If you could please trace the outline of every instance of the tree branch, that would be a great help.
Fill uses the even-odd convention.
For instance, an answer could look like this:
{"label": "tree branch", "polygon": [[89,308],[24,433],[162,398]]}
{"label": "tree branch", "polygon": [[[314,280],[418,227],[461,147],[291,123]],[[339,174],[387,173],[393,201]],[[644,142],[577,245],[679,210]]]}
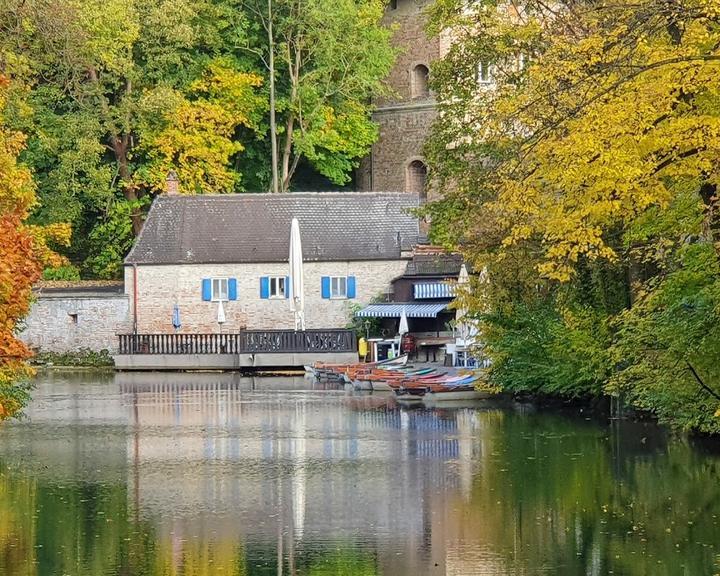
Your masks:
{"label": "tree branch", "polygon": [[698,374],[694,367],[690,363],[689,361],[686,361],[687,366],[701,387],[703,389],[716,399],[720,401],[720,394],[717,393],[705,384]]}

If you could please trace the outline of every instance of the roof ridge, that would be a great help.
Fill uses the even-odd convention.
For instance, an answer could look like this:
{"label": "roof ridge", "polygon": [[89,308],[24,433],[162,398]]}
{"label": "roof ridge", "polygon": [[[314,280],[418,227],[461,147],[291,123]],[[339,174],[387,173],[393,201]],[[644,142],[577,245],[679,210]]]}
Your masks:
{"label": "roof ridge", "polygon": [[[244,192],[225,194],[221,193],[199,194],[186,194],[172,195],[172,200],[199,199],[232,199],[285,198],[301,196],[329,196],[377,197],[396,196],[417,199],[416,195],[410,193],[395,191],[360,192],[358,191],[347,192],[335,191],[324,191],[320,192],[306,191],[300,191],[288,193]],[[165,194],[158,196],[162,198],[169,198]]]}

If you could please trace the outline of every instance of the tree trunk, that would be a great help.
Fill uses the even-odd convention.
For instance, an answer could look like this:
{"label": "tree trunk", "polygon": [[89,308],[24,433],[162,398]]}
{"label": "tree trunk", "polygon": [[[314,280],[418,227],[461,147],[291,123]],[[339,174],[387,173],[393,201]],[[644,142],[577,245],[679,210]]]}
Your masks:
{"label": "tree trunk", "polygon": [[[129,201],[134,201],[139,198],[137,191],[133,185],[129,166],[128,153],[130,138],[128,133],[120,134],[113,124],[113,120],[107,100],[104,96],[97,72],[94,68],[90,67],[88,71],[89,78],[96,89],[101,111],[110,132],[109,143],[115,157],[118,168],[118,173],[121,183],[123,195]],[[136,208],[131,215],[133,232],[136,237],[143,227],[142,213]],[[132,90],[132,83],[128,78],[125,85],[125,96],[129,96]]]}
{"label": "tree trunk", "polygon": [[286,193],[289,189],[291,180],[298,163],[299,157],[292,158],[293,146],[293,136],[297,119],[296,112],[299,108],[298,96],[299,90],[301,56],[299,48],[295,46],[294,55],[291,50],[290,40],[288,41],[287,48],[287,58],[288,68],[291,86],[290,101],[290,111],[286,124],[285,141],[282,160],[282,172],[281,191]]}
{"label": "tree trunk", "polygon": [[[121,137],[115,136],[111,136],[111,145],[118,167],[118,172],[124,197],[129,201],[136,201],[139,197],[136,189],[131,180],[131,176],[127,154],[128,150],[129,138],[126,133]],[[131,215],[133,232],[136,237],[139,234],[143,225],[142,213],[136,208]]]}
{"label": "tree trunk", "polygon": [[274,48],[272,0],[268,0],[268,26],[267,26],[269,50],[269,60],[268,62],[270,86],[270,123],[271,145],[272,179],[272,193],[279,193],[278,158],[278,148],[277,135],[276,112],[275,79]]}
{"label": "tree trunk", "polygon": [[282,160],[282,192],[288,192],[291,177],[290,168],[290,158],[292,154],[292,140],[294,128],[294,116],[292,112],[290,112],[286,125],[285,137],[285,141]]}
{"label": "tree trunk", "polygon": [[706,219],[709,235],[712,240],[716,250],[720,255],[720,212],[717,205],[718,198],[717,195],[717,185],[706,182],[700,186],[699,194],[706,208]]}

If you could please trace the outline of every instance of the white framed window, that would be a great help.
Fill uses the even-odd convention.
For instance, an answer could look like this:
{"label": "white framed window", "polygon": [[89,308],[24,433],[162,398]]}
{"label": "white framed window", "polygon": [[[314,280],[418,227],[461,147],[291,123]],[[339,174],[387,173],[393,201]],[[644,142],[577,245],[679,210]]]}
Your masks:
{"label": "white framed window", "polygon": [[487,85],[493,83],[492,70],[491,66],[488,61],[483,61],[478,64],[478,72],[477,74],[479,83]]}
{"label": "white framed window", "polygon": [[228,292],[228,278],[213,278],[212,283],[211,301],[229,301]]}
{"label": "white framed window", "polygon": [[269,294],[269,298],[274,299],[282,299],[286,298],[286,292],[287,288],[286,283],[286,276],[277,276],[268,278]]}
{"label": "white framed window", "polygon": [[333,299],[343,299],[347,298],[347,276],[337,276],[335,277],[331,277],[330,282],[330,297]]}

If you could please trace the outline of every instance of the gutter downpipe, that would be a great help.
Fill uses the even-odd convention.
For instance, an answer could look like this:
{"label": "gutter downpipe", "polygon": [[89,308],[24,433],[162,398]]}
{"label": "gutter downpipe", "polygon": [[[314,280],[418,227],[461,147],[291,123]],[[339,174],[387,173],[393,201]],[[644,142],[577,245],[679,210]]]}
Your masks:
{"label": "gutter downpipe", "polygon": [[138,320],[138,279],[137,264],[133,262],[133,333],[137,336]]}

